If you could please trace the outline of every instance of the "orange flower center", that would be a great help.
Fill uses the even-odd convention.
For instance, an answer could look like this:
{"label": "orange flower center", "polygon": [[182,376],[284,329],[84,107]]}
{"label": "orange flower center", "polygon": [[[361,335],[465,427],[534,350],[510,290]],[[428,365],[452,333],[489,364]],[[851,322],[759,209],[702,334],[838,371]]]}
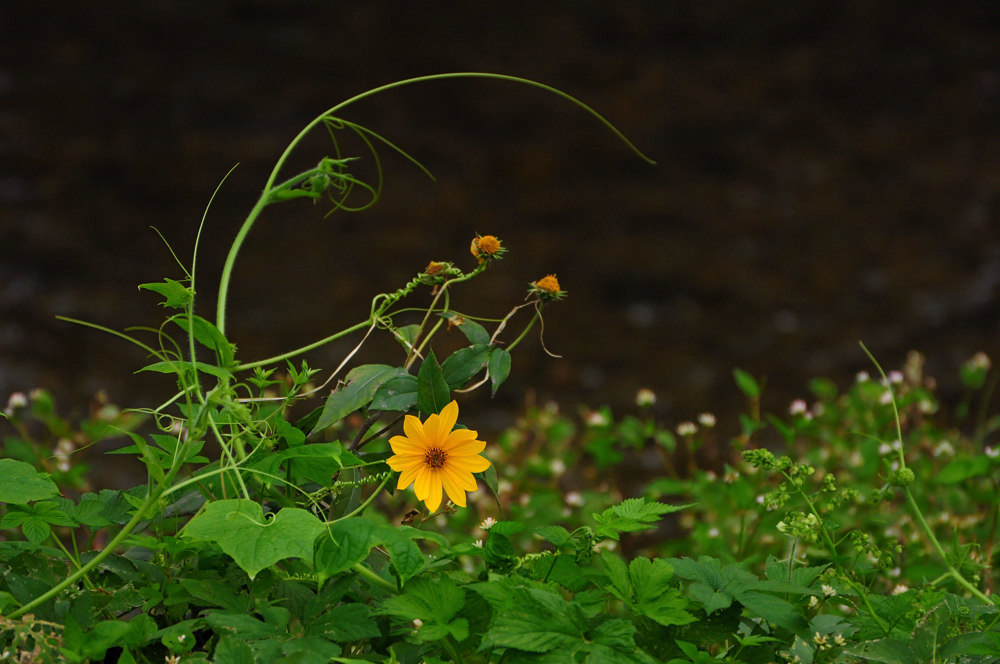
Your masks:
{"label": "orange flower center", "polygon": [[425,453],[425,463],[432,468],[440,468],[444,466],[449,455],[443,450],[436,447],[431,447]]}
{"label": "orange flower center", "polygon": [[561,289],[555,274],[550,274],[536,282],[536,287],[551,293],[558,293]]}
{"label": "orange flower center", "polygon": [[488,256],[490,256],[498,252],[501,247],[500,241],[494,236],[488,235],[479,238],[476,244],[479,251]]}

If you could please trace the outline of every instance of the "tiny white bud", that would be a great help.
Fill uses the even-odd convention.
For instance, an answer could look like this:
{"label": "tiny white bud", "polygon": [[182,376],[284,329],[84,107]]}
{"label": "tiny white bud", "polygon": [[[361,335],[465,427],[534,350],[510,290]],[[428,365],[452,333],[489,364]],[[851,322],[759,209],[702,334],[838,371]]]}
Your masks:
{"label": "tiny white bud", "polygon": [[656,395],[651,389],[643,388],[637,391],[635,399],[636,404],[641,407],[647,407],[656,403]]}
{"label": "tiny white bud", "polygon": [[903,382],[904,378],[903,374],[899,371],[891,371],[887,376],[889,383],[894,384],[900,384]]}
{"label": "tiny white bud", "polygon": [[485,531],[489,531],[497,522],[493,517],[488,517],[480,524],[479,528]]}
{"label": "tiny white bud", "polygon": [[1000,454],[1000,448],[995,448],[988,446],[985,449],[985,453],[988,457],[993,458],[997,458]]}
{"label": "tiny white bud", "polygon": [[566,470],[566,465],[564,461],[560,458],[553,458],[549,463],[549,468],[551,472],[555,475],[562,475]]}
{"label": "tiny white bud", "polygon": [[421,619],[417,618],[414,618],[412,622],[415,629],[418,629],[422,627],[424,623]]}
{"label": "tiny white bud", "polygon": [[716,424],[716,417],[711,413],[706,412],[699,415],[698,418],[699,423],[704,427],[708,429],[713,428]]}
{"label": "tiny white bud", "polygon": [[897,584],[892,591],[892,595],[899,595],[904,593],[909,590],[908,586],[904,584]]}
{"label": "tiny white bud", "polygon": [[578,491],[570,491],[565,495],[564,499],[567,505],[574,507],[581,507],[586,503],[583,497]]}
{"label": "tiny white bud", "polygon": [[890,405],[893,401],[893,397],[891,392],[887,390],[881,395],[880,400],[881,405]]}
{"label": "tiny white bud", "polygon": [[476,540],[473,544],[473,546],[478,547],[476,548],[482,549],[484,545],[484,544],[483,540],[479,539],[481,540]]}
{"label": "tiny white bud", "polygon": [[870,381],[870,377],[867,371],[861,371],[856,374],[856,381],[859,383]]}
{"label": "tiny white bud", "polygon": [[719,529],[716,527],[712,527],[707,532],[708,536],[714,538],[719,537],[720,533]]}
{"label": "tiny white bud", "polygon": [[837,591],[833,587],[826,584],[822,584],[821,589],[825,597],[832,597],[837,595]]}
{"label": "tiny white bud", "polygon": [[803,414],[807,412],[807,405],[805,401],[801,399],[797,399],[792,401],[789,407],[789,411],[790,415]]}
{"label": "tiny white bud", "polygon": [[687,421],[688,422],[683,422],[677,425],[676,430],[677,433],[682,436],[690,436],[694,435],[697,431],[697,426],[693,422]]}

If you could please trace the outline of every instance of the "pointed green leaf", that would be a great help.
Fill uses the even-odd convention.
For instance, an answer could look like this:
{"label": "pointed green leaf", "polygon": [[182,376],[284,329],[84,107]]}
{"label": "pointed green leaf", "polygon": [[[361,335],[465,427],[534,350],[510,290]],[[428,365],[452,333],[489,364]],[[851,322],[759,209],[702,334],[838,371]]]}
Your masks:
{"label": "pointed green leaf", "polygon": [[466,336],[470,343],[475,344],[490,344],[490,335],[482,325],[475,321],[462,316],[454,312],[448,311],[439,315],[448,320],[451,326],[456,326]]}
{"label": "pointed green leaf", "polygon": [[762,392],[759,384],[755,378],[749,373],[738,368],[733,369],[734,378],[739,389],[749,398],[758,398]]}
{"label": "pointed green leaf", "polygon": [[421,411],[429,415],[438,413],[451,401],[450,390],[432,349],[422,363],[418,373],[418,399],[417,404]]}
{"label": "pointed green leaf", "polygon": [[157,293],[165,297],[166,301],[160,304],[164,306],[172,308],[183,308],[189,304],[192,300],[195,292],[190,288],[175,280],[167,278],[163,283],[151,283],[141,284],[138,288],[149,290]]}
{"label": "pointed green leaf", "polygon": [[492,387],[492,394],[495,395],[500,385],[505,382],[509,374],[511,366],[511,356],[508,351],[498,348],[494,348],[489,359],[488,366]]}
{"label": "pointed green leaf", "polygon": [[372,364],[354,368],[347,374],[345,382],[332,392],[328,397],[322,413],[312,432],[314,434],[325,429],[339,421],[347,415],[366,406],[381,385],[391,379],[405,374],[405,370],[386,365]]}
{"label": "pointed green leaf", "polygon": [[486,345],[475,345],[460,349],[448,357],[442,365],[442,373],[449,387],[456,389],[463,387],[468,381],[485,367],[491,356],[491,348]]}

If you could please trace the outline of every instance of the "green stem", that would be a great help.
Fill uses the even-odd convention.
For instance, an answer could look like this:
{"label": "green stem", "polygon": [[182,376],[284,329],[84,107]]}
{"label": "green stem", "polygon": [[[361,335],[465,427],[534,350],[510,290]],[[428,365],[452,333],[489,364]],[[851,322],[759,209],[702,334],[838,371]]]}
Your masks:
{"label": "green stem", "polygon": [[526,335],[532,328],[535,323],[540,317],[540,314],[537,310],[534,316],[529,323],[518,337],[506,348],[507,352],[512,351],[523,339]]}
{"label": "green stem", "polygon": [[150,507],[156,504],[163,492],[164,488],[159,488],[148,496],[146,500],[138,509],[132,518],[112,540],[89,562],[54,587],[7,616],[10,619],[18,618],[57,595],[67,588],[71,586],[97,566],[109,555],[131,534],[132,530],[142,521]]}
{"label": "green stem", "polygon": [[416,77],[395,82],[375,88],[350,98],[336,105],[317,117],[299,132],[282,153],[274,167],[264,187],[262,195],[242,225],[231,247],[224,266],[219,289],[216,324],[221,333],[225,334],[225,318],[227,298],[232,272],[236,257],[249,231],[264,208],[269,203],[277,176],[292,152],[310,131],[342,109],[356,102],[385,91],[415,83],[456,78],[480,78],[501,80],[525,84],[545,90],[575,104],[589,113],[608,128],[634,152],[641,158],[652,165],[656,163],[647,157],[604,117],[581,101],[566,93],[544,84],[526,79],[507,75],[478,72],[457,72]]}
{"label": "green stem", "polygon": [[392,594],[398,595],[399,591],[395,585],[379,576],[359,562],[350,567],[355,572],[373,585],[377,586]]}
{"label": "green stem", "polygon": [[362,322],[311,344],[283,354],[266,359],[239,365],[233,371],[241,371],[279,362],[302,354],[331,342],[353,332],[370,326],[374,319],[370,318]]}
{"label": "green stem", "polygon": [[985,603],[990,604],[994,604],[992,600],[962,576],[960,572],[954,568],[948,560],[946,553],[927,522],[908,487],[903,487],[908,502],[918,523],[931,542],[933,546],[945,564],[951,577],[972,594]]}
{"label": "green stem", "polygon": [[370,496],[359,506],[353,511],[338,518],[333,522],[355,516],[364,510],[377,496],[385,486],[392,476],[391,474],[388,474],[382,482]]}
{"label": "green stem", "polygon": [[458,664],[464,664],[464,660],[457,649],[451,641],[450,637],[446,637],[440,640],[453,659]]}

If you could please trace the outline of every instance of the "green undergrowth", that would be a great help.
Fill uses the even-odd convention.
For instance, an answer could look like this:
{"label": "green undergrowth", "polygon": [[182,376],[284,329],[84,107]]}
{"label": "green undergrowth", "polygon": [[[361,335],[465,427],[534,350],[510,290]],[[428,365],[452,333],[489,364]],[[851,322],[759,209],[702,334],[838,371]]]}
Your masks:
{"label": "green undergrowth", "polygon": [[[996,429],[988,407],[997,379],[984,355],[960,368],[966,394],[954,408],[943,409],[916,353],[901,371],[885,375],[872,357],[873,375],[848,386],[814,380],[809,398],[773,413],[758,379],[738,369],[733,376],[749,405],[740,420],[717,422],[712,414],[672,424],[658,420],[653,392],[639,392],[636,413],[616,418],[607,407],[566,417],[553,407],[533,408],[495,440],[482,441],[462,423],[458,406],[472,390],[501,390],[529,333],[541,340],[544,311],[567,297],[555,275],[540,276],[512,295],[510,311],[472,315],[460,303],[510,248],[496,235],[471,235],[470,255],[422,257],[411,281],[373,298],[367,317],[299,349],[251,362],[240,357],[227,321],[227,299],[238,251],[263,212],[308,200],[330,212],[362,210],[376,202],[383,188],[380,149],[411,158],[387,138],[340,116],[346,106],[371,94],[426,80],[473,76],[531,85],[575,103],[632,146],[601,116],[570,96],[531,81],[489,74],[454,74],[402,81],[356,97],[321,114],[285,150],[229,250],[211,320],[198,313],[197,244],[173,277],[140,286],[168,312],[161,326],[120,331],[72,320],[144,348],[150,362],[136,371],[162,374],[177,390],[164,404],[121,410],[98,397],[83,420],[67,420],[44,389],[10,396],[0,459],[0,661],[259,664],[390,663],[540,663],[993,662],[1000,656],[992,571],[998,515]],[[88,466],[116,464],[118,454],[139,460],[147,480],[125,491],[92,486]],[[331,150],[312,168],[281,181],[278,176],[290,154],[313,128],[327,131]],[[304,356],[334,340],[349,340],[353,347],[335,367],[313,368]],[[399,346],[380,363],[356,364],[353,356],[374,335],[389,335]],[[376,175],[366,180],[353,170],[360,154]]]}

